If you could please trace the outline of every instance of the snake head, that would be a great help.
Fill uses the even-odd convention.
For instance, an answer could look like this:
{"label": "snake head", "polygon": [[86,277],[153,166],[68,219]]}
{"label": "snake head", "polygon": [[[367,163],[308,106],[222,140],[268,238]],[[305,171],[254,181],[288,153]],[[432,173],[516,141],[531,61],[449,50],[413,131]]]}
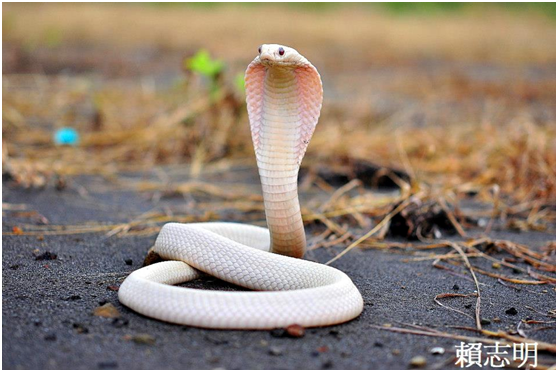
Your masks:
{"label": "snake head", "polygon": [[263,66],[270,67],[275,67],[279,66],[284,67],[291,67],[295,68],[301,66],[306,62],[302,56],[293,48],[277,44],[263,44],[258,48],[259,56],[255,58],[259,60]]}

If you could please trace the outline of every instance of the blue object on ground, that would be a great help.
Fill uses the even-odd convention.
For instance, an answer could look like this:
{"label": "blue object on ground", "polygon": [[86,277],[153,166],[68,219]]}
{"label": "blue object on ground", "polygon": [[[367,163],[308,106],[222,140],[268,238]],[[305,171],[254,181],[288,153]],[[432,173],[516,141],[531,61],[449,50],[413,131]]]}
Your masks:
{"label": "blue object on ground", "polygon": [[54,142],[58,145],[76,145],[79,141],[79,135],[77,131],[73,128],[65,127],[66,128],[61,128],[56,131],[54,135]]}

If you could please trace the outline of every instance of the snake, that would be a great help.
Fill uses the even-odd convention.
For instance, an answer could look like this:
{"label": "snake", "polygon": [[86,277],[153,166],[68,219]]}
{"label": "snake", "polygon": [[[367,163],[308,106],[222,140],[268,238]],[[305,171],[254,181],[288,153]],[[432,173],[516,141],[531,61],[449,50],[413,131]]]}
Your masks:
{"label": "snake", "polygon": [[[323,98],[322,80],[317,69],[294,48],[276,44],[264,44],[259,47],[257,56],[247,67],[245,75],[246,106],[262,189],[267,228],[233,222],[168,223],[161,228],[153,249],[164,261],[140,268],[128,275],[119,288],[118,296],[121,303],[140,314],[166,322],[203,328],[222,329],[265,329],[286,328],[293,325],[305,327],[319,327],[347,322],[359,316],[364,308],[362,296],[350,278],[340,270],[323,264],[303,259],[306,249],[306,238],[299,200],[297,182],[300,165],[319,119]],[[176,285],[200,278],[206,275],[212,276],[232,284],[248,289],[235,291],[198,289]]]}

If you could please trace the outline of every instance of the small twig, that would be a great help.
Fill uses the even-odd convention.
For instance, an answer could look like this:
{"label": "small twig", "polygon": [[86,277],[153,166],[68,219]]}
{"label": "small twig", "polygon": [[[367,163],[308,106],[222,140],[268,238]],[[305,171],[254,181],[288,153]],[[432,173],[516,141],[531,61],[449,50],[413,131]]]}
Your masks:
{"label": "small twig", "polygon": [[459,245],[451,242],[448,243],[461,255],[466,266],[469,270],[474,281],[477,289],[477,299],[475,311],[476,319],[476,323],[477,329],[482,330],[481,320],[480,315],[481,295],[479,283],[477,279],[473,269],[467,257]]}
{"label": "small twig", "polygon": [[459,313],[468,317],[474,320],[475,318],[472,316],[462,311],[443,304],[438,300],[442,298],[461,297],[470,297],[474,296],[478,297],[476,293],[470,294],[462,294],[446,293],[442,293],[444,294],[439,294],[434,297],[434,301],[440,306],[452,311]]}
{"label": "small twig", "polygon": [[411,199],[408,199],[403,202],[396,208],[389,213],[382,221],[367,233],[351,244],[340,253],[332,259],[325,263],[328,265],[332,263],[344,255],[364,241],[380,230],[384,224],[386,224],[395,215],[405,208],[411,201]]}

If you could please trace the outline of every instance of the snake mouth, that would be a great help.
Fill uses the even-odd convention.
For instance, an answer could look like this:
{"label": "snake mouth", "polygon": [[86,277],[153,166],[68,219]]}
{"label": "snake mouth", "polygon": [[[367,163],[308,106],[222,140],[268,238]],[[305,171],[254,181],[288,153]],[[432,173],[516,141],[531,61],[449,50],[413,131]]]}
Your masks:
{"label": "snake mouth", "polygon": [[266,56],[261,56],[260,55],[259,60],[262,65],[266,67],[276,67],[291,68],[295,68],[300,66],[300,63],[299,63],[295,61],[283,61],[272,58],[274,57]]}

